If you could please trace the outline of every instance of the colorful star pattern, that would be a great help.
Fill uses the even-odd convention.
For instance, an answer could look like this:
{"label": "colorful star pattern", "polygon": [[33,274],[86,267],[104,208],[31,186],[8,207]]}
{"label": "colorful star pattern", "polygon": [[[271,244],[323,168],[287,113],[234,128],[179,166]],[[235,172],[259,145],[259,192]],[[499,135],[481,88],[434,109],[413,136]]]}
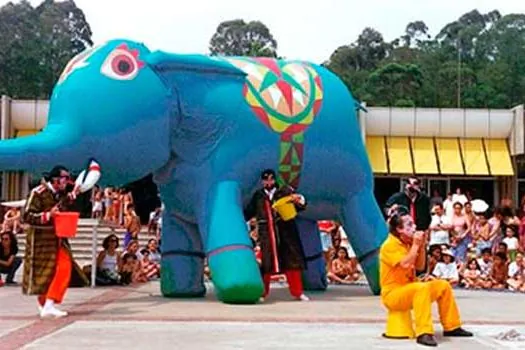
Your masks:
{"label": "colorful star pattern", "polygon": [[297,187],[299,180],[302,165],[304,132],[317,115],[321,107],[323,96],[323,91],[320,78],[315,69],[308,64],[297,62],[289,62],[268,58],[224,58],[229,62],[245,72],[247,76],[247,80],[243,89],[243,93],[247,102],[260,120],[274,131],[281,134],[279,173],[279,180],[283,183]]}

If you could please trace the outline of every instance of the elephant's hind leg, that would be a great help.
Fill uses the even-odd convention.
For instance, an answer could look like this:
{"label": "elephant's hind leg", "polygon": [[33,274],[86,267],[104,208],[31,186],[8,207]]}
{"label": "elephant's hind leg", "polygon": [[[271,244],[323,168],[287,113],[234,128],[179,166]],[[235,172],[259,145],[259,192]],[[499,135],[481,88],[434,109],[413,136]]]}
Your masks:
{"label": "elephant's hind leg", "polygon": [[342,209],[342,220],[344,229],[348,236],[350,243],[356,254],[373,293],[379,294],[380,290],[379,279],[379,248],[387,236],[387,227],[383,216],[370,189],[363,189],[362,191],[355,194],[348,198],[345,205]]}
{"label": "elephant's hind leg", "polygon": [[263,293],[263,285],[259,266],[256,261],[243,213],[238,183],[229,181],[218,183],[208,197],[208,216],[203,218],[204,229],[207,233],[207,246],[208,258],[212,279],[219,299],[227,303],[256,303]]}
{"label": "elephant's hind leg", "polygon": [[163,227],[161,247],[162,256],[161,265],[161,291],[164,296],[169,297],[200,297],[205,295],[206,291],[203,280],[204,266],[204,260],[205,256],[202,245],[201,238],[196,225],[184,221],[165,212],[163,219]]}

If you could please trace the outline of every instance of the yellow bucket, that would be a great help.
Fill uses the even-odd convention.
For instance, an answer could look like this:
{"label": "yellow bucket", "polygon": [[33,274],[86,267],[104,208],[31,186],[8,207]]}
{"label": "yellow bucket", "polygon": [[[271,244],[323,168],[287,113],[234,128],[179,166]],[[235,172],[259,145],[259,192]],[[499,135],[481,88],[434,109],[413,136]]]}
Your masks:
{"label": "yellow bucket", "polygon": [[290,196],[286,196],[276,201],[272,206],[278,213],[284,222],[285,221],[291,220],[297,216],[297,212],[295,206],[292,201],[292,197]]}

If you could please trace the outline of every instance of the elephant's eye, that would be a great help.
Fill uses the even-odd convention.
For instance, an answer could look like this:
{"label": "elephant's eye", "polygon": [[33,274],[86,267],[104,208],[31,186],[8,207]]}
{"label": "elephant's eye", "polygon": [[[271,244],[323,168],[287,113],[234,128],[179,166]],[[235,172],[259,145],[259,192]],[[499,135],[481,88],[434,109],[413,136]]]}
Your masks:
{"label": "elephant's eye", "polygon": [[102,73],[110,78],[120,80],[130,80],[136,77],[139,71],[145,64],[138,59],[138,50],[129,50],[126,44],[122,44],[110,53],[104,62],[101,68]]}

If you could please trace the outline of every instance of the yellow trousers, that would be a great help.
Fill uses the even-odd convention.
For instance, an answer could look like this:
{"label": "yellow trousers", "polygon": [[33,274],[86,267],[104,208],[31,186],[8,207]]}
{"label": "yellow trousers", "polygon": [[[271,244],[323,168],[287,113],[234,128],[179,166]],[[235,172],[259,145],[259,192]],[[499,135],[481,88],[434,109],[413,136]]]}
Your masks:
{"label": "yellow trousers", "polygon": [[382,297],[383,304],[390,310],[395,311],[404,311],[413,310],[415,320],[416,336],[424,334],[434,334],[432,318],[431,302],[437,301],[441,324],[446,332],[457,328],[461,326],[460,317],[451,286],[447,281],[441,280],[434,280],[429,282],[415,282],[402,286],[397,287]]}

